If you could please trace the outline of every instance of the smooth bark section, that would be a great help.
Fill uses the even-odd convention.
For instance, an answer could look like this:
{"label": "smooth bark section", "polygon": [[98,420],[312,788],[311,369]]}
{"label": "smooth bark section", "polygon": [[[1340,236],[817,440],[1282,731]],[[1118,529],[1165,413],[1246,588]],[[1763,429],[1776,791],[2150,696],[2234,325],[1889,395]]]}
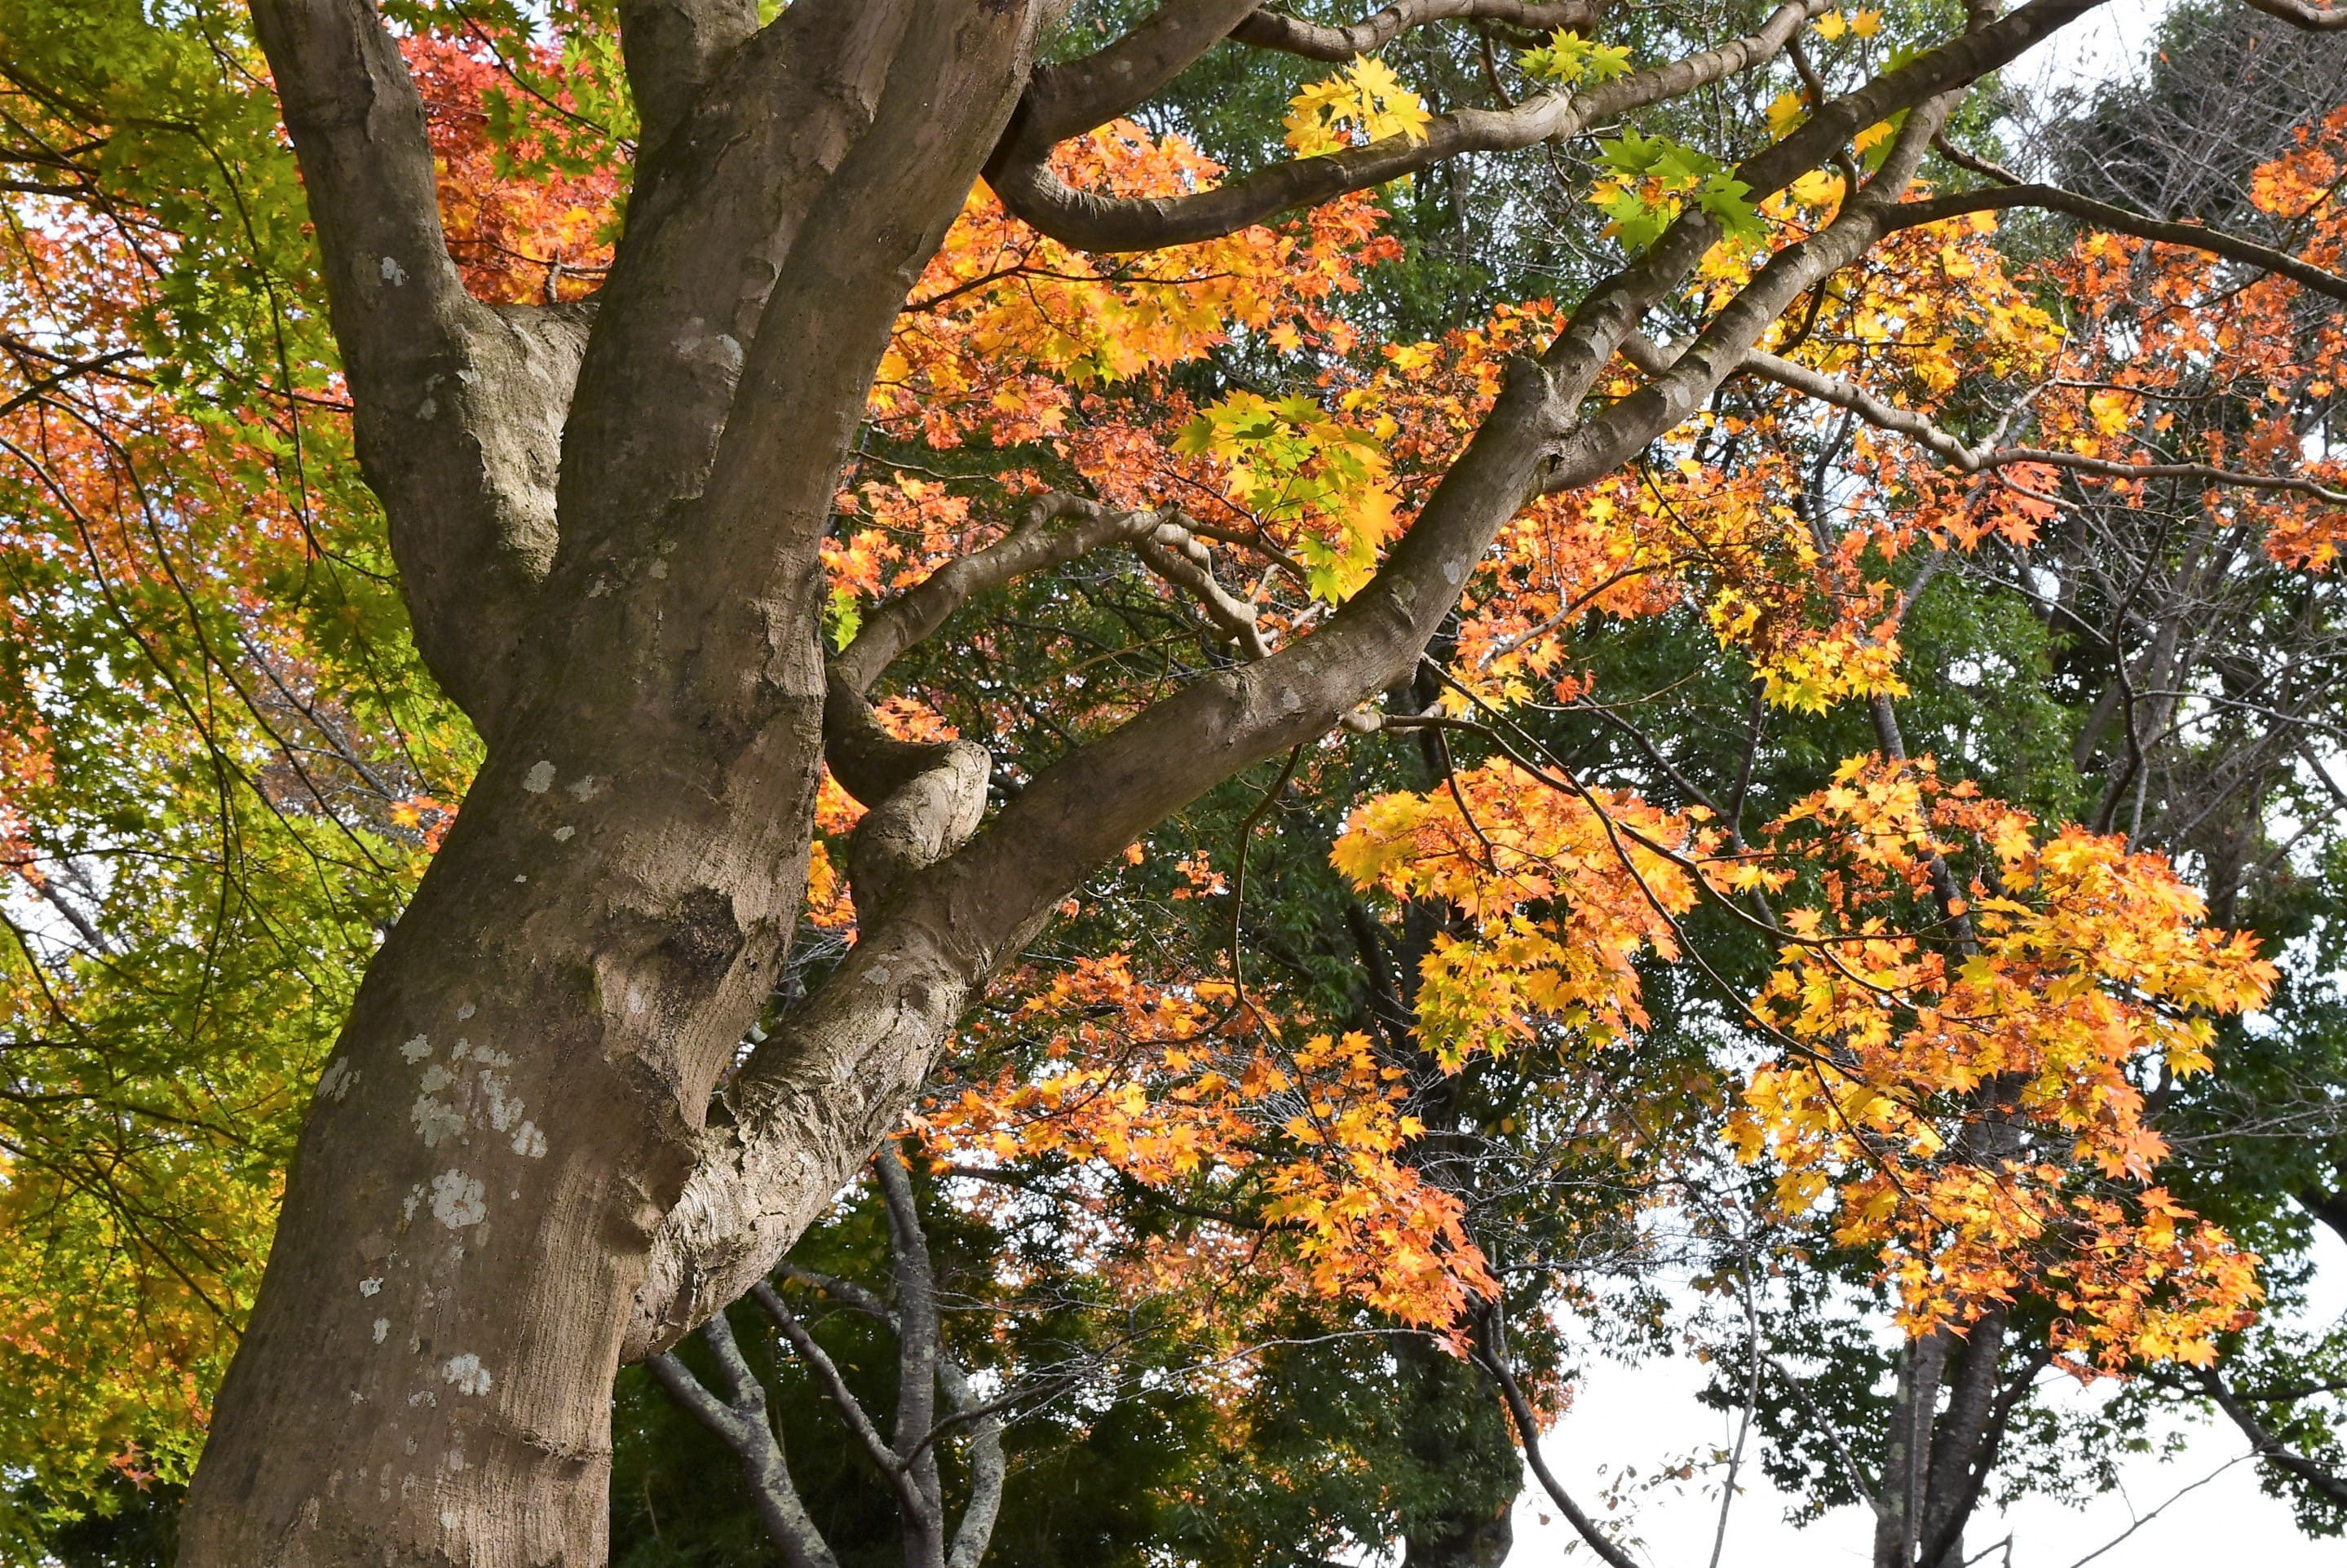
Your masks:
{"label": "smooth bark section", "polygon": [[644,146],[656,146],[682,123],[723,59],[758,29],[756,0],[620,0],[618,8],[624,62]]}

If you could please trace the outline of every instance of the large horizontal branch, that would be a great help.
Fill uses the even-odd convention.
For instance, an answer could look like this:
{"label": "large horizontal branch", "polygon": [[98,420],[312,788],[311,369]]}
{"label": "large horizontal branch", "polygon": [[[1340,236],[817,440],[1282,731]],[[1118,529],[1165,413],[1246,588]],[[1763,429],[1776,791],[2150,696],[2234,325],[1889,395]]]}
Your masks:
{"label": "large horizontal branch", "polygon": [[1512,150],[1565,138],[1635,108],[1668,100],[1747,69],[1779,53],[1805,21],[1829,8],[1829,0],[1794,0],[1779,7],[1753,36],[1575,94],[1543,93],[1506,109],[1467,108],[1434,118],[1418,139],[1398,135],[1363,147],[1280,163],[1209,190],[1160,199],[1112,197],[1071,187],[1048,167],[1048,147],[1023,140],[999,150],[986,177],[1009,211],[1061,242],[1099,252],[1145,251],[1219,237],[1288,211],[1385,183],[1467,154]]}
{"label": "large horizontal branch", "polygon": [[1990,187],[1903,203],[1897,217],[1897,227],[1915,227],[1966,213],[2024,207],[2060,212],[2105,230],[2157,242],[2193,249],[2251,265],[2291,280],[2332,298],[2347,302],[2347,279],[2280,250],[2199,224],[2165,221],[2047,184],[2024,183]]}
{"label": "large horizontal branch", "polygon": [[1820,232],[1773,261],[1655,384],[1582,422],[1582,402],[1642,316],[1686,278],[1720,231],[1700,209],[1683,213],[1645,255],[1591,292],[1540,361],[1512,359],[1495,405],[1375,576],[1318,630],[1261,661],[1204,676],[1043,773],[965,846],[912,879],[815,994],[782,1020],[726,1088],[696,1170],[657,1237],[627,1346],[637,1356],[656,1348],[760,1279],[911,1103],[978,988],[1018,953],[1075,886],[1155,824],[1239,771],[1327,733],[1341,717],[1407,674],[1500,529],[1549,483],[1590,484],[1685,417],[1800,292],[1857,257],[1874,239],[1956,92],[2092,6],[2038,0],[1830,104],[1740,172],[1758,195],[1780,188],[1860,129],[1901,108],[1913,109],[1876,179]]}
{"label": "large horizontal branch", "polygon": [[1405,32],[1443,21],[1483,22],[1536,32],[1586,29],[1595,19],[1599,9],[1593,0],[1565,0],[1545,5],[1527,0],[1399,0],[1361,22],[1347,26],[1317,25],[1277,12],[1258,10],[1230,33],[1234,40],[1255,47],[1280,51],[1326,62],[1340,63],[1376,52]]}

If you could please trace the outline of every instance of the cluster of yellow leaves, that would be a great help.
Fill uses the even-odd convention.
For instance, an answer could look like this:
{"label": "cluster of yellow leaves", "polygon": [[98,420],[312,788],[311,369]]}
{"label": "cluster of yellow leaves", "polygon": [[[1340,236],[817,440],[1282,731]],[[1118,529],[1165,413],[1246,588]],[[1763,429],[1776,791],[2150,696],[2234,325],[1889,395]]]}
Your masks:
{"label": "cluster of yellow leaves", "polygon": [[1574,795],[1549,787],[1504,760],[1456,774],[1457,790],[1381,795],[1354,811],[1333,849],[1332,862],[1357,887],[1447,903],[1473,928],[1471,936],[1440,935],[1424,963],[1417,1006],[1419,1039],[1450,1069],[1478,1050],[1498,1053],[1533,1038],[1539,1026],[1560,1027],[1598,1042],[1620,1039],[1645,1023],[1632,959],[1641,952],[1676,958],[1674,919],[1693,907],[1698,891],[1686,864],[1709,848],[1714,835],[1694,818],[1661,812],[1625,794]]}
{"label": "cluster of yellow leaves", "polygon": [[1237,392],[1200,411],[1174,444],[1176,453],[1212,459],[1219,466],[1225,495],[1262,535],[1302,561],[1310,590],[1320,600],[1340,600],[1358,589],[1373,574],[1385,545],[1398,529],[1397,499],[1389,484],[1389,461],[1374,437],[1329,416],[1316,400],[1299,395],[1274,402],[1251,392]]}
{"label": "cluster of yellow leaves", "polygon": [[[1446,1065],[1560,1035],[1605,1044],[1642,1026],[1635,957],[1676,958],[1676,921],[1702,895],[1788,897],[1780,961],[1749,1007],[1786,1050],[1753,1071],[1727,1133],[1738,1158],[1777,1169],[1777,1203],[1790,1216],[1830,1214],[1838,1245],[1878,1248],[1908,1327],[1918,1332],[2034,1290],[2062,1308],[2055,1343],[2082,1367],[2153,1358],[2204,1360],[2256,1301],[2255,1260],[2150,1184],[2166,1147],[2146,1122],[2142,1075],[2204,1071],[2213,1017],[2259,1007],[2275,976],[2249,938],[2209,929],[2199,898],[2164,859],[2073,827],[2042,837],[2033,818],[1962,784],[1942,787],[1931,764],[1860,759],[1767,829],[1761,845],[1728,853],[1718,831],[1624,795],[1596,795],[1499,762],[1458,774],[1456,789],[1382,796],[1355,811],[1335,849],[1335,864],[1359,887],[1449,905],[1466,931],[1440,936],[1425,960],[1418,1002],[1420,1036]],[[1975,866],[1968,888],[1940,903],[1952,863]]]}
{"label": "cluster of yellow leaves", "polygon": [[[2254,1260],[2147,1184],[2166,1147],[2145,1122],[2141,1075],[2204,1071],[2212,1016],[2260,1006],[2274,978],[2250,938],[2209,929],[2200,899],[2163,858],[2071,826],[2041,842],[2033,819],[1963,784],[1942,787],[1929,764],[1856,760],[1770,828],[1781,874],[1798,870],[1819,888],[1819,902],[1786,911],[1787,943],[1753,1009],[1788,1048],[1783,1059],[1755,1071],[1729,1133],[1739,1158],[1778,1168],[1778,1202],[1788,1213],[1831,1212],[1839,1244],[1878,1247],[1911,1329],[1963,1318],[2026,1287],[2049,1293],[2068,1315],[2056,1332],[2058,1347],[2106,1366],[2147,1357],[2207,1360],[2214,1335],[2236,1325],[2255,1298]],[[1939,906],[1933,870],[1969,857],[1975,868],[1962,893]]]}
{"label": "cluster of yellow leaves", "polygon": [[1415,93],[1406,87],[1384,62],[1358,56],[1343,72],[1306,87],[1291,101],[1285,123],[1286,146],[1307,158],[1394,137],[1422,142],[1431,117]]}

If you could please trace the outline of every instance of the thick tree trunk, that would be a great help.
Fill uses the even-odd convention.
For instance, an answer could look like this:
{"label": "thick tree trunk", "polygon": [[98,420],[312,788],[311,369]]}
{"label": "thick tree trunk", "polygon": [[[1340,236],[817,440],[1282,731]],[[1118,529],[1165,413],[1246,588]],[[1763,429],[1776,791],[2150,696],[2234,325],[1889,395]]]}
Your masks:
{"label": "thick tree trunk", "polygon": [[[518,565],[501,579],[441,576],[415,605],[421,641],[490,741],[490,757],[410,907],[371,967],[307,1122],[258,1309],[222,1391],[185,1523],[187,1568],[384,1563],[507,1568],[603,1561],[610,1390],[654,1241],[704,1153],[713,1091],[772,985],[801,905],[825,696],[818,549],[837,472],[903,295],[945,232],[1017,98],[1036,21],[1026,5],[802,3],[764,31],[733,0],[634,7],[703,14],[662,65],[700,88],[696,107],[645,159],[615,272],[581,354],[496,354],[508,324],[455,289],[440,241],[412,87],[364,0],[281,0],[257,7],[321,229],[369,468],[407,563],[471,549]],[[795,1151],[802,1223],[869,1151],[813,1141]],[[584,363],[567,404],[559,509],[542,446],[562,374]],[[837,1097],[902,1104],[900,1064],[880,1061]],[[559,536],[534,557],[497,540]]]}
{"label": "thick tree trunk", "polygon": [[371,969],[307,1127],[260,1307],[222,1396],[190,1517],[186,1563],[236,1564],[397,1561],[533,1564],[601,1561],[610,1381],[650,1240],[692,1165],[692,1133],[716,1071],[768,985],[796,897],[812,744],[804,711],[723,761],[670,746],[610,758],[571,747],[492,762],[409,910]]}

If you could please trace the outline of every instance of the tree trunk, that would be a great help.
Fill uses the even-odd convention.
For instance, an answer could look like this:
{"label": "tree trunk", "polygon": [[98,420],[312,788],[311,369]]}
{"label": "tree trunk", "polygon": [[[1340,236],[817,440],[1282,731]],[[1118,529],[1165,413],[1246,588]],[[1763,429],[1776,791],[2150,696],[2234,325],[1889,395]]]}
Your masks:
{"label": "tree trunk", "polygon": [[[1027,6],[812,4],[713,60],[668,62],[721,78],[640,170],[630,225],[568,403],[558,550],[506,583],[453,580],[412,597],[421,642],[489,740],[489,758],[413,902],[371,967],[306,1124],[259,1306],[216,1406],[211,1439],[190,1498],[182,1563],[191,1568],[391,1563],[498,1568],[603,1562],[610,1391],[655,1238],[702,1157],[713,1090],[770,989],[801,906],[825,697],[818,548],[839,467],[900,302],[959,206],[1017,97],[1035,22]],[[436,559],[468,504],[456,477],[538,490],[490,507],[487,528],[548,507],[546,465],[505,459],[543,430],[549,394],[491,353],[506,323],[451,290],[412,85],[364,0],[267,0],[256,7],[318,220],[369,468],[406,562]],[[811,1215],[868,1151],[809,1136],[777,1205]],[[901,1104],[904,1064],[876,1061],[839,1096]],[[770,166],[740,200],[712,186],[728,160]],[[741,38],[743,8],[693,0]],[[465,602],[466,590],[528,592],[523,604]],[[747,223],[714,258],[683,255]],[[405,200],[413,232],[386,227]],[[456,478],[432,456],[453,445]]]}

